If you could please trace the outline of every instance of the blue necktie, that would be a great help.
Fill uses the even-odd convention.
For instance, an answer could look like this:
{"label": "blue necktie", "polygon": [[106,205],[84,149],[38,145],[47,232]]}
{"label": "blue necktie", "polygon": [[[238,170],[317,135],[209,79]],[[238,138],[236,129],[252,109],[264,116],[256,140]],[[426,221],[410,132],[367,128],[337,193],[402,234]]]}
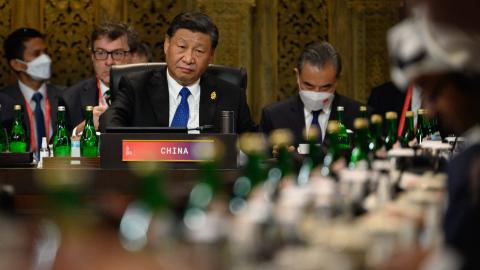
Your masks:
{"label": "blue necktie", "polygon": [[315,127],[317,128],[319,132],[318,141],[320,143],[322,143],[322,130],[320,125],[318,119],[319,116],[322,111],[323,110],[318,110],[316,111],[312,111],[312,121],[310,127]]}
{"label": "blue necktie", "polygon": [[44,115],[41,106],[41,101],[43,97],[41,93],[38,92],[33,95],[32,99],[35,103],[36,104],[34,113],[36,125],[36,131],[37,147],[36,151],[38,154],[41,147],[42,140],[42,137],[46,137],[45,124],[44,119]]}
{"label": "blue necktie", "polygon": [[183,87],[180,92],[181,100],[180,104],[178,106],[171,123],[171,127],[187,127],[189,116],[189,111],[188,96],[191,94],[188,88],[184,87]]}

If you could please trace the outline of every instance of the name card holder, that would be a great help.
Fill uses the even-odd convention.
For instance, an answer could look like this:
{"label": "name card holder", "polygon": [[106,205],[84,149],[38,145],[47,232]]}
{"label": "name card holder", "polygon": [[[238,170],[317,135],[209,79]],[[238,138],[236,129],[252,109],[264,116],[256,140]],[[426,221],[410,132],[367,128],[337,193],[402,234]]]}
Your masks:
{"label": "name card holder", "polygon": [[198,168],[199,164],[203,161],[201,153],[202,149],[208,148],[217,144],[221,144],[224,150],[220,165],[218,166],[222,169],[233,169],[237,168],[237,155],[238,151],[236,146],[237,134],[174,134],[152,133],[105,133],[100,135],[100,160],[101,168],[110,169],[124,169],[129,167],[129,165],[140,165],[143,163],[157,162],[162,164],[169,168]]}

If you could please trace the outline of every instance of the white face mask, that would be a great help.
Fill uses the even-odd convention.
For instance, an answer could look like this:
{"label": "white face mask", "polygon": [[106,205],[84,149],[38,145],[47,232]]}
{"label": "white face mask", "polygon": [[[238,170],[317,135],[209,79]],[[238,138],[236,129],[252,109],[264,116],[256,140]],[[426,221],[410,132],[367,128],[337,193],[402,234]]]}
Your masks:
{"label": "white face mask", "polygon": [[316,111],[324,108],[324,106],[328,104],[333,98],[334,94],[329,92],[319,92],[303,90],[300,90],[299,93],[301,99],[304,105],[307,110]]}
{"label": "white face mask", "polygon": [[51,59],[48,55],[44,54],[43,54],[29,62],[26,62],[18,59],[16,60],[27,65],[27,69],[26,72],[32,79],[40,81],[41,80],[46,80],[50,78],[51,74],[51,64],[52,60]]}

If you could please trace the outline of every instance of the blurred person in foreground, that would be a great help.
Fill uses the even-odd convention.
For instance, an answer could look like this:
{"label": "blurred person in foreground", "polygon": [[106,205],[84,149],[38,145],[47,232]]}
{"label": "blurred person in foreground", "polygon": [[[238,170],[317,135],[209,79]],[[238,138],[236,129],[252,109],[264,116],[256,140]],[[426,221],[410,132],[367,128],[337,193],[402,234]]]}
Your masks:
{"label": "blurred person in foreground", "polygon": [[423,6],[418,6],[413,16],[394,27],[389,33],[389,47],[392,58],[392,79],[400,89],[404,89],[408,83],[416,83],[422,90],[422,95],[429,113],[438,115],[445,125],[452,129],[457,134],[461,134],[465,139],[466,148],[450,161],[447,169],[448,177],[447,187],[448,195],[448,204],[444,219],[444,234],[445,244],[459,255],[461,261],[458,266],[462,269],[480,269],[480,235],[478,231],[480,227],[480,108],[479,104],[480,96],[480,35],[462,30],[451,24],[437,23],[429,19],[428,9]]}

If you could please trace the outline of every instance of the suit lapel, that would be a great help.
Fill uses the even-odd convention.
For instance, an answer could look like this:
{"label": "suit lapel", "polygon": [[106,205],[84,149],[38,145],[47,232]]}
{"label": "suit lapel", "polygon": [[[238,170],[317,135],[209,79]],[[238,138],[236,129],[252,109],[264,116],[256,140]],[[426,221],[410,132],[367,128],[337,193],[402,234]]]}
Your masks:
{"label": "suit lapel", "polygon": [[56,115],[58,104],[58,97],[57,93],[59,93],[52,88],[55,88],[51,85],[47,84],[47,89],[48,101],[50,105],[50,116],[51,122],[50,120],[51,126],[54,130],[55,129],[56,119]]}
{"label": "suit lapel", "polygon": [[165,70],[156,72],[151,76],[150,80],[146,85],[148,94],[157,122],[159,126],[164,126],[168,127],[170,123],[169,122],[169,96],[168,83],[166,77],[166,68]]}
{"label": "suit lapel", "polygon": [[200,99],[199,118],[199,122],[200,126],[213,124],[215,121],[214,117],[219,97],[218,96],[219,92],[216,88],[216,84],[212,77],[211,77],[206,74],[202,76],[200,83]]}
{"label": "suit lapel", "polygon": [[86,84],[85,84],[83,89],[83,93],[80,97],[81,103],[82,116],[84,111],[86,106],[98,106],[98,99],[99,99],[98,95],[98,91],[96,78],[94,78]]}
{"label": "suit lapel", "polygon": [[334,94],[334,98],[332,102],[331,107],[329,118],[329,121],[336,120],[337,120],[336,113],[337,115],[337,108],[340,104],[339,105],[339,100],[340,98],[336,92]]}
{"label": "suit lapel", "polygon": [[297,94],[296,97],[291,104],[290,108],[293,118],[294,118],[291,124],[292,124],[292,130],[298,139],[300,144],[303,140],[303,132],[305,128],[305,118],[304,107],[303,103],[300,98],[299,94]]}

